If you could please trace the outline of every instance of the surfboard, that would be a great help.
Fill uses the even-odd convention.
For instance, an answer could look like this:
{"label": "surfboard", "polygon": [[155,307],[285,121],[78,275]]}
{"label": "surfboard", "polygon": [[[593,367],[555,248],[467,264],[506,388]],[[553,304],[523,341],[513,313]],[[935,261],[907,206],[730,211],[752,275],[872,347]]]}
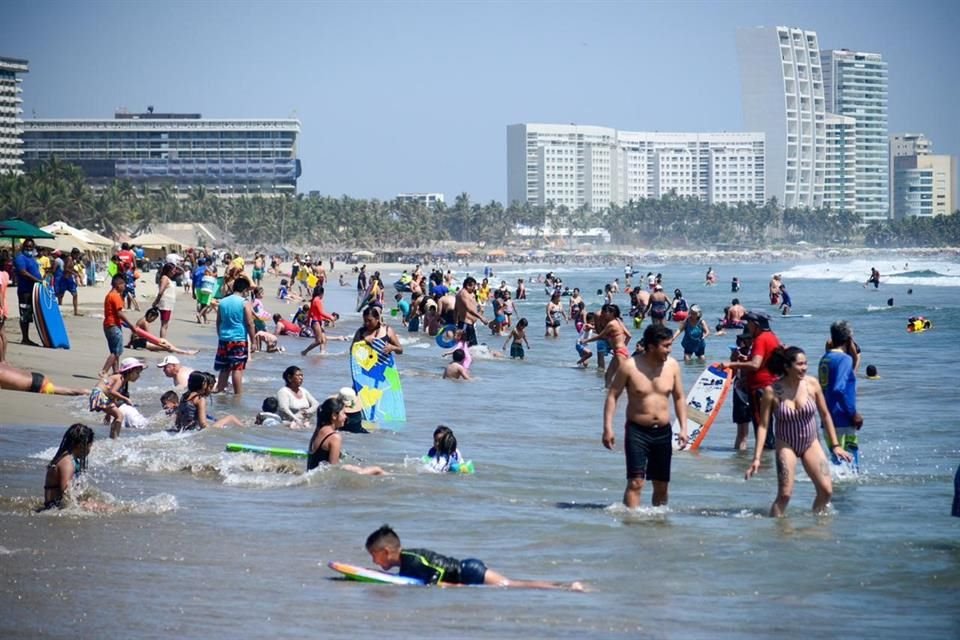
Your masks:
{"label": "surfboard", "polygon": [[364,418],[368,422],[406,422],[405,406],[399,374],[393,354],[384,353],[385,340],[378,338],[370,344],[362,340],[354,343],[351,349],[350,365],[354,389],[359,397]]}
{"label": "surfboard", "polygon": [[341,574],[350,580],[369,583],[399,585],[408,586],[424,586],[425,583],[415,578],[405,577],[377,570],[368,569],[344,563],[329,561],[328,567]]}
{"label": "surfboard", "polygon": [[44,346],[50,348],[70,349],[70,342],[57,300],[54,291],[50,288],[37,282],[34,286],[33,296],[34,320]]}
{"label": "surfboard", "polygon": [[224,451],[236,453],[252,453],[270,455],[281,457],[296,458],[305,458],[309,455],[306,450],[271,447],[253,445],[238,443],[228,443]]}
{"label": "surfboard", "polygon": [[714,363],[707,367],[694,383],[687,395],[687,420],[688,444],[682,448],[679,443],[680,424],[678,420],[673,420],[673,450],[684,450],[697,451],[717,416],[730,390],[733,377],[732,371],[722,368],[721,363]]}
{"label": "surfboard", "polygon": [[772,319],[787,319],[804,318],[808,318],[812,317],[811,314],[789,314],[787,315],[783,315],[773,316]]}

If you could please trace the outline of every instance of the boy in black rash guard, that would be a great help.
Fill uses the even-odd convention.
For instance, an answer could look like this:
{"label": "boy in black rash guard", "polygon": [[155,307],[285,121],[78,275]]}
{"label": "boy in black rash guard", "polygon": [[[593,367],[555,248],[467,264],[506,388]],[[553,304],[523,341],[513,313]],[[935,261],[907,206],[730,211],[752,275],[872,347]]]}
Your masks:
{"label": "boy in black rash guard", "polygon": [[486,585],[504,587],[547,589],[563,589],[575,591],[585,591],[584,586],[580,582],[564,583],[509,579],[487,568],[480,560],[472,559],[459,560],[424,549],[403,549],[398,536],[389,525],[383,525],[366,539],[366,548],[375,564],[385,571],[400,566],[399,575],[422,580],[425,584],[464,585]]}

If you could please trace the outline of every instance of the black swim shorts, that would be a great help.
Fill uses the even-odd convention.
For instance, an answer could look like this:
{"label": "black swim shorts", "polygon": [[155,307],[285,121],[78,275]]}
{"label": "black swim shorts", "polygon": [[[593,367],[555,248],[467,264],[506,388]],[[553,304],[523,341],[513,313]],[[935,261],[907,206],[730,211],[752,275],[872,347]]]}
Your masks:
{"label": "black swim shorts", "polygon": [[19,317],[21,323],[33,323],[33,299],[32,292],[18,292],[18,297]]}
{"label": "black swim shorts", "polygon": [[628,421],[626,424],[625,447],[627,479],[637,478],[669,482],[672,456],[672,443],[673,437],[672,430],[669,425],[661,426],[648,426],[640,425]]}
{"label": "black swim shorts", "polygon": [[487,569],[484,563],[480,560],[471,558],[462,560],[460,566],[460,584],[471,585],[480,585],[484,584],[485,576]]}

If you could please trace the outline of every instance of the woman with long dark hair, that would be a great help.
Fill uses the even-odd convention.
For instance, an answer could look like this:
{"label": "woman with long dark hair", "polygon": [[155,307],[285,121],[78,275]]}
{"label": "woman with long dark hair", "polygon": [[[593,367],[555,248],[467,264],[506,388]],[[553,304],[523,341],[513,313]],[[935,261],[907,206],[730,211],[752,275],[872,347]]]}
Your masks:
{"label": "woman with long dark hair", "polygon": [[345,405],[338,395],[324,400],[317,414],[317,425],[311,439],[308,451],[307,470],[311,470],[323,464],[338,465],[345,470],[364,475],[384,475],[384,470],[377,466],[363,467],[348,464],[340,465],[343,455],[342,448],[342,435],[336,431],[346,422]]}
{"label": "woman with long dark hair", "polygon": [[74,479],[86,468],[86,461],[94,440],[94,433],[92,429],[84,424],[77,423],[72,425],[66,430],[57,451],[47,466],[44,487],[44,504],[41,510],[45,510],[53,508],[62,508],[65,495]]}

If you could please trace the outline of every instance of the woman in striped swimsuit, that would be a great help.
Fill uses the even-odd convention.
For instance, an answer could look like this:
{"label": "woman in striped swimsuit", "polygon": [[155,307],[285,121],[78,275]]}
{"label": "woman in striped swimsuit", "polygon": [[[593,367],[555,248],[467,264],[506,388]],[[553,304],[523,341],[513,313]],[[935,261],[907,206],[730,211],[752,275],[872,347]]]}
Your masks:
{"label": "woman in striped swimsuit", "polygon": [[780,377],[779,381],[765,389],[761,401],[761,417],[756,439],[757,445],[752,462],[746,473],[748,479],[759,470],[763,448],[772,414],[775,420],[776,450],[776,462],[778,474],[778,492],[769,514],[778,518],[784,514],[793,492],[797,459],[801,461],[816,490],[812,511],[819,513],[825,510],[832,495],[832,485],[829,464],[823,450],[819,445],[816,417],[819,412],[832,451],[839,458],[850,461],[851,457],[838,443],[836,432],[818,381],[814,377],[806,375],[808,366],[806,354],[798,347],[778,348],[770,357],[767,364],[769,370]]}

